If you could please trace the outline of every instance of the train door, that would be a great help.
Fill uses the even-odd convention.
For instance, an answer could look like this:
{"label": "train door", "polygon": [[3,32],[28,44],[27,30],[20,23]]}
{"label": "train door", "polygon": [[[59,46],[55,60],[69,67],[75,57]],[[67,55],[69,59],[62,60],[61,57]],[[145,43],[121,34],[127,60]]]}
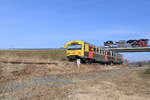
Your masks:
{"label": "train door", "polygon": [[93,59],[93,47],[91,46],[89,46],[89,58],[92,59]]}
{"label": "train door", "polygon": [[117,62],[117,54],[115,54],[115,62]]}
{"label": "train door", "polygon": [[105,52],[105,61],[108,61],[108,53],[106,49]]}

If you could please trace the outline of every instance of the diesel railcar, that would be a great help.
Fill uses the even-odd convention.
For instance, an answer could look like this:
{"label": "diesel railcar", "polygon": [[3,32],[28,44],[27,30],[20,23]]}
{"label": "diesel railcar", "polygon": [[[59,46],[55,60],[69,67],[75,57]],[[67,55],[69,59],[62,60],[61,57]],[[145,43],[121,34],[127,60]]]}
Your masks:
{"label": "diesel railcar", "polygon": [[112,51],[110,51],[107,49],[92,45],[92,44],[87,43],[83,41],[71,41],[69,42],[65,45],[67,58],[71,61],[74,61],[78,59],[81,59],[82,62],[87,63],[92,63],[96,62],[109,64],[113,63],[114,64],[122,64],[123,62],[123,56],[120,54],[116,53]]}

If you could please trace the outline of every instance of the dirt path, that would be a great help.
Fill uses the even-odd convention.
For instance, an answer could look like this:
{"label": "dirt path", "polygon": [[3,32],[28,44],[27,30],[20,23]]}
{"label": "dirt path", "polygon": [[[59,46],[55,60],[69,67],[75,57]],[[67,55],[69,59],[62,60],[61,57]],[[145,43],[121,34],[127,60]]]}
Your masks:
{"label": "dirt path", "polygon": [[[145,85],[146,83],[144,82],[136,76],[136,71],[143,69],[141,68],[123,68],[125,69],[113,70],[109,71],[100,73],[96,72],[88,74],[86,77],[82,78],[80,78],[81,80],[79,81],[83,81],[78,88],[74,89],[68,97],[69,99],[67,100],[150,100],[150,87],[148,87]],[[150,85],[150,80],[148,83],[147,81],[147,85]],[[129,82],[127,81],[130,80]],[[89,76],[91,77],[88,77]],[[133,83],[134,82],[136,83]]]}
{"label": "dirt path", "polygon": [[128,99],[129,100],[134,100],[135,98],[135,96],[137,100],[139,100],[143,99],[148,100],[148,99],[136,96],[137,95],[132,96],[131,98],[134,98],[134,99],[130,99],[130,98],[129,96],[124,95],[123,93],[119,91],[117,86],[114,80],[118,79],[124,75],[125,75],[133,71],[138,70],[137,68],[123,68],[121,69],[105,71],[95,71],[84,73],[85,72],[70,74],[64,74],[50,75],[42,77],[39,77],[21,78],[13,82],[7,86],[8,87],[3,90],[3,93],[0,98],[2,100],[21,100],[19,99],[28,100],[50,100],[99,100],[124,100]]}

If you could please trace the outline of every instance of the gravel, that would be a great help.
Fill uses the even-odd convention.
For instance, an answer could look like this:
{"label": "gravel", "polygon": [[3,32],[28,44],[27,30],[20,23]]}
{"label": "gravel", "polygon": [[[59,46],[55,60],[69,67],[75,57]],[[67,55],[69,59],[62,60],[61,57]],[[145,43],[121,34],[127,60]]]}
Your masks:
{"label": "gravel", "polygon": [[[33,78],[20,80],[15,81],[6,88],[4,90],[5,95],[7,93],[14,93],[16,94],[20,92],[30,88],[32,86],[36,86],[36,88],[35,89],[30,91],[30,92],[24,95],[27,97],[31,95],[35,95],[33,94],[37,92],[35,91],[39,91],[41,90],[37,87],[41,87],[39,86],[43,84],[48,84],[48,86],[49,87],[54,87],[61,88],[65,85],[66,86],[70,84],[75,85],[77,85],[81,83],[77,81],[78,82],[71,81],[74,79],[79,80],[77,79],[81,80],[85,80],[90,82],[93,81],[94,81],[98,79],[105,79],[105,80],[114,78],[125,72],[135,70],[139,68],[121,68],[123,69],[112,70],[104,72],[97,72],[99,71],[85,73],[71,74],[58,75],[54,76],[49,76],[37,78]],[[4,96],[0,98],[0,99],[5,100],[19,100],[19,97],[17,96],[4,95]],[[51,83],[49,84],[47,83]]]}

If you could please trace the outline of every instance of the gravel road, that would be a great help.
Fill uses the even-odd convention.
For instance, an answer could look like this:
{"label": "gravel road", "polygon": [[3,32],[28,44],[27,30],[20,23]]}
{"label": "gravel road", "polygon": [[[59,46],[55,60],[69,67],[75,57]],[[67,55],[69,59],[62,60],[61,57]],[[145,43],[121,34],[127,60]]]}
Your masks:
{"label": "gravel road", "polygon": [[[45,90],[46,92],[48,88],[50,88],[51,91],[55,90],[56,92],[55,97],[52,96],[52,97],[48,99],[64,99],[61,97],[59,97],[60,95],[62,92],[63,94],[61,95],[68,95],[68,93],[64,93],[64,90],[65,91],[69,92],[68,89],[69,88],[71,88],[67,86],[71,86],[72,88],[76,86],[81,85],[86,83],[90,83],[94,82],[99,79],[104,81],[109,80],[111,80],[121,75],[122,74],[130,72],[136,70],[140,69],[142,68],[138,68],[132,67],[134,68],[127,68],[129,67],[115,70],[105,71],[106,72],[97,71],[85,73],[68,74],[58,75],[54,75],[42,77],[30,78],[23,79],[14,81],[13,83],[9,84],[9,86],[8,87],[4,89],[3,94],[0,98],[2,100],[19,100],[22,98],[26,100],[30,100],[34,95],[42,90],[40,89],[45,89]],[[42,88],[44,87],[45,85],[45,88]],[[41,100],[46,100],[44,99],[43,99]],[[60,93],[60,94],[57,94],[58,93]],[[67,90],[65,90],[66,88]]]}

